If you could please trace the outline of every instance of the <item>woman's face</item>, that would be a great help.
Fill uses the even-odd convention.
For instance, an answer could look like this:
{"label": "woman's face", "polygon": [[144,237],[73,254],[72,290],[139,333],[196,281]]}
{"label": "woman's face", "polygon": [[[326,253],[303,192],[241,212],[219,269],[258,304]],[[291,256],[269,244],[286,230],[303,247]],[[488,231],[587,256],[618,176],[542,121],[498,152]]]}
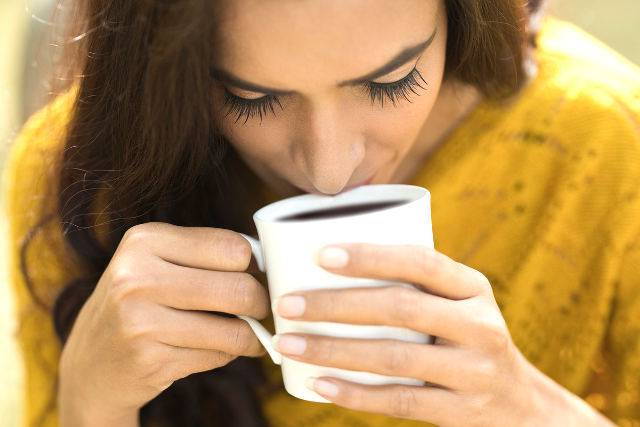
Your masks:
{"label": "woman's face", "polygon": [[213,66],[215,118],[220,130],[254,172],[274,189],[285,196],[304,192],[334,194],[364,182],[381,183],[392,182],[401,162],[417,140],[437,98],[443,77],[447,28],[444,2],[440,0],[226,0],[220,2],[216,14],[215,62]]}

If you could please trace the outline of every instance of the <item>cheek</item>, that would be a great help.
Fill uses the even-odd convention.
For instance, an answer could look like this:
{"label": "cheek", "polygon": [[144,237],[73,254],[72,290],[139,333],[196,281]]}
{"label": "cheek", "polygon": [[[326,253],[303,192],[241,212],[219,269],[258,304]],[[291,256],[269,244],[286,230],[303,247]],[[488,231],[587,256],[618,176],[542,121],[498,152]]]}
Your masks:
{"label": "cheek", "polygon": [[274,164],[279,158],[281,163],[287,153],[287,130],[279,121],[271,119],[263,121],[262,125],[255,121],[249,121],[245,125],[237,124],[233,125],[233,121],[228,118],[223,121],[222,130],[223,134],[228,141],[241,156],[255,164],[256,162],[270,164]]}
{"label": "cheek", "polygon": [[265,159],[282,153],[286,148],[286,136],[285,132],[280,132],[271,125],[267,128],[263,125],[262,127],[258,126],[255,127],[251,126],[239,127],[225,134],[230,142],[236,150],[252,157],[257,157]]}
{"label": "cheek", "polygon": [[423,88],[418,87],[414,88],[417,93],[409,92],[408,97],[411,102],[401,97],[395,107],[386,99],[384,109],[378,105],[371,109],[369,137],[387,146],[393,143],[395,149],[401,151],[408,150],[414,142],[431,113],[438,98],[443,79],[445,62],[446,38],[446,30],[441,35],[430,48],[428,54],[421,58],[416,67],[425,81],[417,77],[417,81]]}
{"label": "cheek", "polygon": [[425,91],[417,87],[418,95],[411,93],[409,97],[411,102],[401,98],[396,107],[385,101],[385,108],[375,107],[367,121],[367,140],[400,151],[408,150],[415,141],[421,129],[431,112],[436,101],[441,81],[425,77],[428,84]]}
{"label": "cheek", "polygon": [[270,116],[262,121],[262,123],[254,118],[249,120],[243,125],[243,117],[236,123],[234,123],[234,117],[231,113],[225,117],[227,111],[221,95],[218,90],[214,90],[213,96],[214,110],[213,117],[217,128],[227,140],[237,151],[245,156],[256,158],[263,158],[280,153],[284,150],[287,139],[286,127],[283,125],[283,121],[275,120]]}

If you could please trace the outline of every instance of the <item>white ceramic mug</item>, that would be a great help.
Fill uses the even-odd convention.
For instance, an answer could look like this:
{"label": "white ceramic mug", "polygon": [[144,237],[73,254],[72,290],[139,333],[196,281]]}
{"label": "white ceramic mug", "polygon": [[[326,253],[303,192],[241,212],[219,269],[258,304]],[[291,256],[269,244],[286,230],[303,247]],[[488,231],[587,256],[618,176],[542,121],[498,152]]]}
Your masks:
{"label": "white ceramic mug", "polygon": [[[266,272],[276,333],[304,333],[349,338],[372,339],[391,339],[422,343],[432,343],[432,336],[405,328],[375,325],[357,325],[328,322],[292,321],[278,316],[273,305],[277,298],[290,292],[323,288],[345,288],[397,284],[413,286],[405,283],[342,276],[331,273],[317,265],[317,253],[324,245],[355,242],[393,245],[408,244],[434,247],[431,221],[430,192],[422,187],[400,184],[362,186],[333,196],[308,194],[281,200],[259,209],[253,216],[260,241],[243,234],[250,243],[260,271]],[[328,402],[325,398],[305,387],[306,377],[330,376],[365,384],[388,384],[425,385],[424,381],[410,378],[384,376],[368,372],[347,370],[304,363],[281,355],[272,346],[271,335],[259,322],[246,316],[237,316],[247,321],[274,362],[281,366],[285,389],[292,395],[301,399],[318,402]],[[320,219],[283,221],[282,218],[293,214],[349,205],[400,200],[405,202],[395,206],[363,213]]]}

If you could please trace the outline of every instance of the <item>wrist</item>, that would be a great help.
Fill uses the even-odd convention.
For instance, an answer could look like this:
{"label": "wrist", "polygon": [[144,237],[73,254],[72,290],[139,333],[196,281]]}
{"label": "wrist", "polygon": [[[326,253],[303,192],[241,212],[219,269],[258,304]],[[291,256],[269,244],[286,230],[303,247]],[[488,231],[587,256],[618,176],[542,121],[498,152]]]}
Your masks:
{"label": "wrist", "polygon": [[106,427],[108,426],[139,427],[139,414],[137,409],[133,409],[126,411],[113,411],[108,408],[103,408],[93,407],[85,404],[81,401],[72,401],[60,395],[58,402],[60,425],[62,427]]}
{"label": "wrist", "polygon": [[87,426],[96,427],[108,426],[139,427],[139,408],[117,408],[111,407],[103,401],[96,399],[89,399],[79,390],[75,389],[67,384],[61,379],[59,383],[58,392],[58,401],[57,401],[60,424],[61,427],[83,427]]}
{"label": "wrist", "polygon": [[530,378],[532,378],[530,390],[532,391],[530,398],[531,408],[533,412],[532,425],[595,427],[611,427],[615,425],[582,399],[557,383],[540,371],[527,361],[527,368],[531,373]]}

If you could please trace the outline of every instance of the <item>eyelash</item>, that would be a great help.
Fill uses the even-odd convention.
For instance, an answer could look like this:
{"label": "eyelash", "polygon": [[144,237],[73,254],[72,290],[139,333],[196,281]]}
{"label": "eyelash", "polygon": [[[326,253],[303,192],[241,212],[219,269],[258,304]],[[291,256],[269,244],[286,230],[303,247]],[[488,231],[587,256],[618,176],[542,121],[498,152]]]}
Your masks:
{"label": "eyelash", "polygon": [[235,124],[243,116],[245,116],[245,120],[243,124],[247,122],[249,118],[259,115],[261,122],[263,117],[267,112],[269,110],[275,115],[274,105],[277,104],[282,110],[283,108],[278,97],[274,95],[266,95],[260,98],[254,99],[246,99],[235,95],[231,93],[225,88],[224,91],[224,104],[227,109],[225,117],[231,114],[236,114]]}
{"label": "eyelash", "polygon": [[373,105],[378,100],[382,109],[384,106],[384,101],[385,97],[389,99],[394,107],[396,106],[396,101],[401,97],[411,103],[412,102],[409,96],[409,91],[419,96],[420,94],[416,92],[415,87],[419,87],[424,90],[426,89],[418,82],[418,77],[427,87],[428,84],[419,71],[415,67],[408,75],[397,81],[389,83],[381,83],[369,82],[365,84],[365,90],[367,90]]}
{"label": "eyelash", "polygon": [[[428,84],[419,71],[414,67],[412,71],[406,76],[394,82],[386,83],[367,82],[363,84],[364,88],[371,100],[372,106],[377,100],[383,109],[385,97],[392,103],[395,108],[397,102],[401,97],[410,102],[412,102],[409,96],[411,92],[419,96],[420,94],[414,89],[417,87],[425,89],[418,80],[419,78],[427,87]],[[275,116],[275,107],[276,103],[282,110],[283,108],[277,95],[266,95],[260,98],[254,99],[248,99],[240,97],[231,93],[225,87],[224,92],[224,105],[227,109],[225,116],[232,115],[236,115],[235,124],[241,117],[245,116],[244,125],[251,118],[259,116],[261,122],[264,115],[270,110]]]}

